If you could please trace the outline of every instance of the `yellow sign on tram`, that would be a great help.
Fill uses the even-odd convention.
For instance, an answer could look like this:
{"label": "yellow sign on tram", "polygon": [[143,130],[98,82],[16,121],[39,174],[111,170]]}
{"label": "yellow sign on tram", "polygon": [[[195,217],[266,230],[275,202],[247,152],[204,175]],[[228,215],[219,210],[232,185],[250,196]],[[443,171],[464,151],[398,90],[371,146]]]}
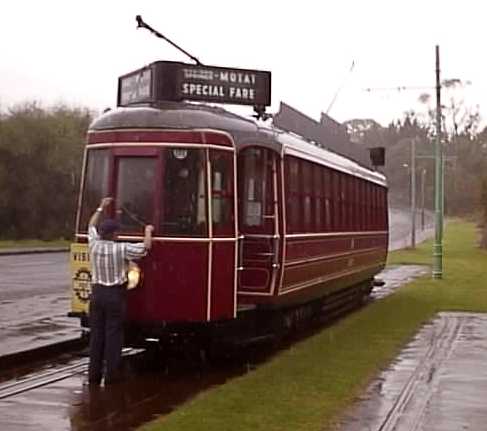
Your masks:
{"label": "yellow sign on tram", "polygon": [[71,311],[74,313],[87,313],[88,311],[89,300],[91,295],[91,267],[89,258],[88,245],[79,243],[71,243],[70,259],[70,263],[72,286]]}

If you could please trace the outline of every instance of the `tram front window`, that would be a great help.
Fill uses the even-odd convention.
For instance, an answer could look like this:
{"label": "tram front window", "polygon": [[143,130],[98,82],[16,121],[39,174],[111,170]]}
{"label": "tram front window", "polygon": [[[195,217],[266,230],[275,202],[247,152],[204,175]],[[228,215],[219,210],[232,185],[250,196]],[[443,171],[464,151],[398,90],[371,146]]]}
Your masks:
{"label": "tram front window", "polygon": [[119,211],[120,231],[125,233],[134,232],[139,232],[145,224],[153,224],[155,179],[156,165],[157,159],[152,157],[119,157],[117,169],[118,167],[116,198],[117,204]]}
{"label": "tram front window", "polygon": [[162,235],[173,236],[197,236],[201,237],[207,235],[207,204],[206,160],[204,150],[180,148],[174,148],[164,151],[164,166],[162,194],[162,211],[160,223],[160,231]]}
{"label": "tram front window", "polygon": [[109,154],[108,150],[103,149],[101,150],[89,150],[87,153],[87,162],[85,175],[82,207],[82,211],[80,217],[80,230],[85,231],[87,227],[90,216],[99,204],[102,198],[108,195],[108,181],[109,159]]}

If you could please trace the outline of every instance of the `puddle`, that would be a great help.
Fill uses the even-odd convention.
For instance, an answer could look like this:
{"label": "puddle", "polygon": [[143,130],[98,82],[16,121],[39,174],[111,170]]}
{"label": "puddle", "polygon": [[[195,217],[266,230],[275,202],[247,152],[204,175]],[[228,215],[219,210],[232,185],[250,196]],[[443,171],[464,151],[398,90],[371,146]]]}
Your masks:
{"label": "puddle", "polygon": [[385,284],[382,286],[378,286],[374,287],[371,293],[371,299],[381,299],[391,294],[399,287],[410,282],[416,278],[430,274],[431,270],[429,266],[419,265],[393,265],[386,268],[375,278],[383,280]]}

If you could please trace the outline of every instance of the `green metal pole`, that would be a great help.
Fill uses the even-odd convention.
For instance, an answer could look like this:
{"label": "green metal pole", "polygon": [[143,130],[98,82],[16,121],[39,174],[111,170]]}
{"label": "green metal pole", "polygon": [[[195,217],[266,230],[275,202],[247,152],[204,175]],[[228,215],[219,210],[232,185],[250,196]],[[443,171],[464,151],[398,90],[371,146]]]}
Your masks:
{"label": "green metal pole", "polygon": [[436,49],[436,134],[435,157],[435,240],[433,250],[433,271],[432,275],[434,279],[441,279],[443,275],[443,252],[442,248],[443,226],[443,154],[441,140],[441,95],[440,72],[440,62],[439,47],[437,44]]}

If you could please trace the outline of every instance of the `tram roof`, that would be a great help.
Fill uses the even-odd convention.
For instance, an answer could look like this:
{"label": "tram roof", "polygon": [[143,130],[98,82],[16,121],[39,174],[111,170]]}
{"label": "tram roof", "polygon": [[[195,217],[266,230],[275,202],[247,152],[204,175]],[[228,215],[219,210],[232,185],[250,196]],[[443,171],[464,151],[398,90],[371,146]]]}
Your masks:
{"label": "tram roof", "polygon": [[118,108],[107,112],[93,121],[89,128],[89,132],[138,128],[184,130],[205,129],[218,130],[228,133],[233,137],[237,150],[257,143],[261,146],[269,148],[283,155],[289,155],[315,162],[352,175],[360,177],[384,186],[387,180],[383,174],[369,169],[352,160],[327,149],[318,146],[295,134],[287,132],[251,118],[246,118],[230,112],[220,107],[191,103],[180,103],[168,102],[155,105],[124,108]]}

